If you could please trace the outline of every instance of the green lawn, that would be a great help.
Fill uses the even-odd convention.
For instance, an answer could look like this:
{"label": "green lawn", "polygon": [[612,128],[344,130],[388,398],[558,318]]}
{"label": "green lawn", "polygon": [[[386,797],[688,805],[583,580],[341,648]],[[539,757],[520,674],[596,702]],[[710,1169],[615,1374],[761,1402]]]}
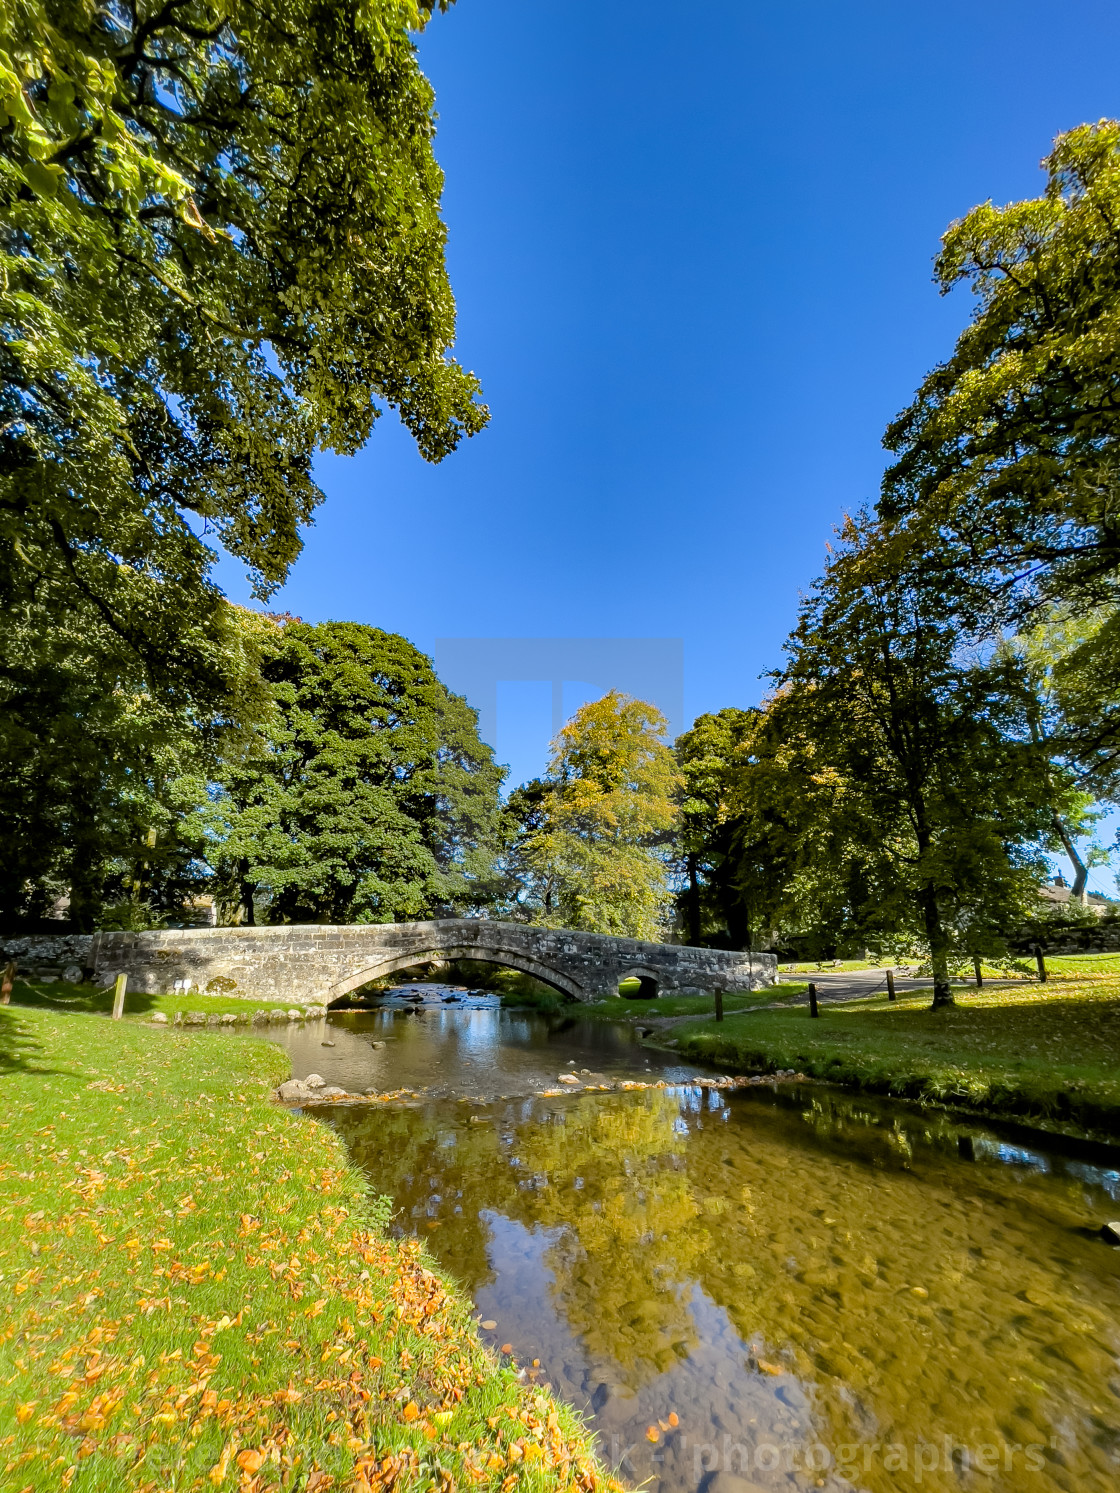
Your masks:
{"label": "green lawn", "polygon": [[[663,996],[647,1000],[614,997],[596,1002],[583,1008],[588,1014],[615,1019],[646,1020],[651,1017],[701,1016],[714,1011],[714,997],[711,993],[698,996]],[[724,1012],[731,1013],[752,1010],[759,1006],[804,995],[808,984],[784,981],[777,986],[724,997]]]}
{"label": "green lawn", "polygon": [[587,1493],[606,1484],[573,1412],[519,1383],[509,1362],[498,1364],[476,1337],[469,1310],[414,1242],[389,1239],[383,1206],[371,1199],[332,1130],[269,1104],[267,1095],[288,1070],[286,1056],[265,1041],[104,1020],[99,1016],[16,1005],[0,1009],[0,1273],[3,1331],[0,1335],[0,1487],[6,1490],[264,1490],[350,1488],[545,1490],[569,1480]]}
{"label": "green lawn", "polygon": [[958,989],[956,1007],[933,1013],[927,992],[901,996],[892,1004],[883,996],[821,1008],[821,1017],[811,1020],[806,1007],[736,1016],[720,1024],[710,1021],[685,1024],[674,1031],[680,1054],[748,1073],[792,1068],[816,1077],[869,1090],[973,1109],[987,1114],[1016,1116],[1071,1131],[1120,1137],[1120,979],[1072,979],[1000,989]]}

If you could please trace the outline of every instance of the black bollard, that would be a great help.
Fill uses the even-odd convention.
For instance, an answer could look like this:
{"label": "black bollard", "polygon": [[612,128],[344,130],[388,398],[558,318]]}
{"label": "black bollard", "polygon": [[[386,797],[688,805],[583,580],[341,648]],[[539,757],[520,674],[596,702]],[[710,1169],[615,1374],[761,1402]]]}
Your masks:
{"label": "black bollard", "polygon": [[817,997],[817,988],[815,983],[810,982],[808,986],[809,1002],[809,1013],[811,1018],[815,1018],[819,1017],[819,1013]]}
{"label": "black bollard", "polygon": [[981,964],[981,960],[979,954],[973,954],[973,961],[975,974],[976,988],[981,988],[983,982]]}
{"label": "black bollard", "polygon": [[894,1001],[896,997],[893,969],[888,968],[886,972],[887,994],[889,1001]]}
{"label": "black bollard", "polygon": [[715,993],[715,1021],[722,1022],[724,1018],[723,1003],[723,991],[718,989]]}
{"label": "black bollard", "polygon": [[1039,979],[1041,983],[1045,983],[1047,979],[1047,974],[1043,949],[1041,944],[1035,944],[1035,952]]}

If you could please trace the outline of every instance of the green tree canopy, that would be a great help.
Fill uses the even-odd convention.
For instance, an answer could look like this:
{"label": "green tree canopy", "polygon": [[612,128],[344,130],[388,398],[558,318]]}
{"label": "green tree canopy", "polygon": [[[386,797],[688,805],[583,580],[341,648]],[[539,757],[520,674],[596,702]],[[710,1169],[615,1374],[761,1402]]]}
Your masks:
{"label": "green tree canopy", "polygon": [[8,540],[25,568],[86,590],[123,622],[154,574],[177,579],[206,567],[203,526],[250,566],[262,593],[280,583],[299,548],[298,530],[320,498],[309,467],[317,446],[351,453],[367,439],[381,399],[397,407],[426,457],[437,460],[486,421],[474,378],[447,357],[455,322],[438,207],[443,179],[432,154],[433,98],[409,38],[431,9],[408,0],[352,0],[326,7],[297,0],[261,8],[234,0],[174,0],[134,7],[14,0],[0,28],[0,172],[4,401],[0,454]]}
{"label": "green tree canopy", "polygon": [[283,581],[320,497],[311,469],[317,448],[351,454],[365,442],[382,406],[395,407],[426,458],[437,461],[487,421],[474,378],[450,357],[456,312],[445,270],[432,90],[419,69],[411,36],[434,9],[422,0],[287,0],[261,8],[238,0],[167,0],[99,6],[84,0],[14,0],[0,9],[0,759],[9,766],[5,823],[14,826],[3,903],[7,915],[41,905],[51,880],[76,883],[76,907],[96,906],[106,817],[117,779],[151,783],[160,735],[213,731],[245,708],[245,676],[230,614],[211,575],[217,543],[246,564],[259,597]]}
{"label": "green tree canopy", "polygon": [[209,816],[214,838],[210,854],[231,901],[241,902],[250,920],[258,903],[269,921],[341,923],[398,921],[462,912],[487,896],[495,850],[501,769],[478,736],[476,712],[439,682],[428,659],[403,638],[358,623],[277,623],[262,668],[277,709],[264,750],[227,768]]}
{"label": "green tree canopy", "polygon": [[[205,784],[222,760],[237,758],[270,706],[260,675],[261,618],[223,603],[202,627],[185,617],[183,645],[195,658],[194,686],[153,691],[135,658],[114,643],[110,630],[87,627],[83,614],[63,618],[46,635],[9,623],[4,708],[0,713],[0,821],[4,826],[4,855],[0,864],[0,925],[9,927],[44,917],[55,900],[68,898],[70,919],[82,931],[102,924],[105,901],[131,904],[121,912],[142,921],[163,911],[180,917],[184,898],[205,889],[205,865],[197,858],[205,845],[191,813],[205,798]],[[212,682],[206,691],[197,686],[208,674]]]}
{"label": "green tree canopy", "polygon": [[518,861],[529,882],[528,904],[537,918],[556,925],[646,939],[656,938],[662,927],[668,901],[666,850],[678,814],[674,798],[680,783],[671,752],[662,739],[668,725],[656,707],[611,691],[600,700],[584,705],[558,734],[545,784],[526,786],[512,807],[523,809],[527,823],[517,842]]}
{"label": "green tree canopy", "polygon": [[775,701],[769,700],[753,710],[729,708],[699,718],[676,742],[676,755],[684,779],[680,835],[687,877],[680,901],[690,942],[746,949],[759,947],[788,920],[787,886],[794,862],[796,827],[791,816],[798,806],[788,798],[788,773],[778,759],[781,743],[774,719]]}
{"label": "green tree canopy", "polygon": [[884,441],[899,457],[885,478],[883,516],[920,514],[961,537],[975,561],[1034,587],[1107,584],[1120,563],[1120,538],[1114,517],[1120,466],[1120,342],[1115,334],[1120,311],[1120,123],[1106,120],[1061,135],[1044,163],[1048,178],[1043,196],[997,209],[990,202],[974,209],[946,232],[936,269],[943,291],[968,283],[978,299],[975,317],[959,338],[953,356],[927,376],[911,406],[889,427]]}
{"label": "green tree canopy", "polygon": [[1120,122],[1105,120],[1060,135],[1045,162],[1047,185],[1040,197],[999,207],[986,202],[948,229],[936,267],[943,291],[968,284],[976,296],[976,311],[948,360],[928,374],[910,407],[889,427],[884,442],[897,458],[885,477],[880,513],[916,551],[944,552],[953,571],[971,582],[967,608],[996,632],[1049,619],[1092,619],[1076,649],[1067,650],[1057,671],[1068,712],[1061,727],[1065,752],[1100,793],[1113,794],[1120,741],[1120,356]]}
{"label": "green tree canopy", "polygon": [[825,575],[804,604],[769,720],[775,760],[784,770],[783,808],[795,830],[796,859],[788,891],[803,920],[847,941],[881,948],[903,938],[924,942],[932,958],[935,1006],[950,1003],[950,956],[987,951],[1030,910],[1042,866],[1040,851],[1052,832],[1052,764],[1030,736],[1021,663],[1010,651],[979,658],[964,649],[953,592],[946,584],[944,567],[900,566],[895,548],[879,544],[880,529],[864,520],[849,521]]}

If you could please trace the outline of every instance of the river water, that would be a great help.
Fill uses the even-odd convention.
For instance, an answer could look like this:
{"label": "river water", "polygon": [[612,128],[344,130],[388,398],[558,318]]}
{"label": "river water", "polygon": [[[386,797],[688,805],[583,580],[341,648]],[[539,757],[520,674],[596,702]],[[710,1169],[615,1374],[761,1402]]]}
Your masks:
{"label": "river water", "polygon": [[[727,1093],[698,1086],[699,1071],[641,1047],[628,1025],[497,1010],[490,999],[430,985],[395,993],[379,1008],[280,1032],[298,1077],[313,1071],[351,1091],[415,1088],[420,1097],[401,1103],[309,1110],[338,1131],[375,1189],[394,1199],[396,1228],[420,1236],[475,1300],[485,1339],[586,1413],[605,1459],[653,1493],[747,1493],[751,1489],[1115,1490],[1120,1484],[1120,1257],[1098,1236],[1101,1223],[1120,1216],[1120,1154],[990,1128],[809,1084],[769,1085]],[[584,1085],[626,1078],[668,1083],[664,1088],[543,1094],[573,1072]]]}

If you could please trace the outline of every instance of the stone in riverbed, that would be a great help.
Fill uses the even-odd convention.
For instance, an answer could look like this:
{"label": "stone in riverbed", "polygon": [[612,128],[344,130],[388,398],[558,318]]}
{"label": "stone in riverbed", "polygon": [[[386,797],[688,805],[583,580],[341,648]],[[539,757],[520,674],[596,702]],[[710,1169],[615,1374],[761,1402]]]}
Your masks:
{"label": "stone in riverbed", "polygon": [[302,1081],[308,1088],[322,1088],[326,1082],[321,1076],[316,1073],[311,1073],[305,1077]]}
{"label": "stone in riverbed", "polygon": [[300,1080],[289,1079],[280,1085],[277,1092],[280,1099],[286,1102],[296,1102],[309,1098],[313,1092]]}
{"label": "stone in riverbed", "polygon": [[726,1471],[717,1471],[710,1476],[704,1486],[704,1493],[766,1493],[762,1486],[752,1481]]}

